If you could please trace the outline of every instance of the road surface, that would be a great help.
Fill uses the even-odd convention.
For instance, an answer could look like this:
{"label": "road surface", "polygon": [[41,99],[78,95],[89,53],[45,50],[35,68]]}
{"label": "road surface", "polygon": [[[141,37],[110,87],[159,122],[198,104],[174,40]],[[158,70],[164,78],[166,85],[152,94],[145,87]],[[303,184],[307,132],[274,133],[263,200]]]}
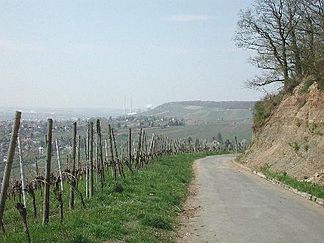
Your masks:
{"label": "road surface", "polygon": [[324,242],[324,208],[317,205],[286,190],[244,170],[230,162],[234,157],[226,155],[227,156],[213,156],[198,160],[195,162],[194,166],[196,177],[191,187],[192,194],[187,201],[185,207],[185,211],[181,218],[182,226],[178,233],[178,242],[253,242],[259,243],[266,242],[272,243],[277,242],[282,242],[286,243],[293,242],[309,243],[316,242]]}

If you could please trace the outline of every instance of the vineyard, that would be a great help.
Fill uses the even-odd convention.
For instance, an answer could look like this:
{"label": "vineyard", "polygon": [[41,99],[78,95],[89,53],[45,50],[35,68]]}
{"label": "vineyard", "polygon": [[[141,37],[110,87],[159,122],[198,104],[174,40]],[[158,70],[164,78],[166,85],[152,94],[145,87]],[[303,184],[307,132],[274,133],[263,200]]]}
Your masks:
{"label": "vineyard", "polygon": [[[45,227],[50,227],[50,222],[64,224],[67,215],[74,210],[85,210],[94,205],[93,198],[101,197],[108,186],[110,192],[122,192],[124,188],[121,182],[125,182],[129,178],[135,178],[137,174],[165,156],[192,153],[198,154],[204,151],[218,152],[243,149],[236,139],[233,143],[225,145],[190,139],[173,139],[160,135],[153,134],[149,139],[144,129],[140,128],[136,132],[129,128],[126,141],[117,137],[115,130],[109,124],[107,133],[103,133],[101,123],[99,119],[94,122],[88,122],[85,134],[79,132],[77,122],[73,122],[72,147],[70,154],[63,154],[59,140],[53,136],[53,119],[48,119],[46,138],[46,162],[43,174],[36,163],[34,176],[25,172],[24,153],[21,148],[19,132],[21,117],[21,113],[17,112],[13,125],[7,159],[3,174],[1,193],[0,217],[1,227],[5,240],[7,235],[23,230],[26,242],[39,241],[41,239],[32,239],[29,229],[29,223],[35,224],[40,223]],[[11,171],[17,152],[20,171],[20,179],[11,178]],[[20,224],[15,223],[19,220]]]}

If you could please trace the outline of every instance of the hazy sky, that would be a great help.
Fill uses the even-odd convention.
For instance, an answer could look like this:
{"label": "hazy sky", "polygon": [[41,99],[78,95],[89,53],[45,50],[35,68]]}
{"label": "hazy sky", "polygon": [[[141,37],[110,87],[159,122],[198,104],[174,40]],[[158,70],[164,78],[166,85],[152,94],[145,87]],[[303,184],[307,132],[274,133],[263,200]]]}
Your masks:
{"label": "hazy sky", "polygon": [[260,93],[244,88],[244,81],[256,74],[256,69],[248,63],[248,53],[235,47],[233,40],[239,10],[248,6],[251,0],[115,0],[95,1],[51,0],[44,1],[28,0],[0,0],[0,106],[76,107],[105,107],[122,108],[126,96],[128,104],[131,96],[135,107],[143,107],[148,104],[157,105],[169,101],[192,100],[254,100],[260,97]]}

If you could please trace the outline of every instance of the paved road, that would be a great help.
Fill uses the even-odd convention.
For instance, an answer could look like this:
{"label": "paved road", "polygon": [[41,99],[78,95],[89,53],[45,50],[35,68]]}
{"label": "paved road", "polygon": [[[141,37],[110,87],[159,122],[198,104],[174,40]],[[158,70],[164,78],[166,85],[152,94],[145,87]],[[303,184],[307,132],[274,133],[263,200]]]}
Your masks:
{"label": "paved road", "polygon": [[187,219],[183,218],[183,226],[179,233],[178,242],[255,242],[259,243],[266,242],[272,243],[277,242],[305,242],[309,243],[314,242],[324,242],[324,208],[321,207],[275,185],[244,170],[230,162],[234,158],[230,156],[214,156],[198,160],[195,165],[196,177],[193,187],[196,187],[197,194],[189,198],[186,204],[187,211],[197,208],[194,213]]}

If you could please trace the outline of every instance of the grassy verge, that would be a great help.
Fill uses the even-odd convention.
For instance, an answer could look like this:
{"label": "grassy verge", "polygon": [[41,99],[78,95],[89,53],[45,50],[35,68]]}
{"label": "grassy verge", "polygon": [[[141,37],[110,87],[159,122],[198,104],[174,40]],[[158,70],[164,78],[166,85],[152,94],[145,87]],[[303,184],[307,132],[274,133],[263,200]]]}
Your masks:
{"label": "grassy verge", "polygon": [[271,171],[268,165],[266,165],[260,168],[261,172],[267,176],[267,177],[275,179],[302,192],[305,192],[317,197],[320,198],[324,199],[324,187],[313,183],[304,181],[300,181],[290,176],[285,172],[275,172]]}
{"label": "grassy verge", "polygon": [[[86,200],[87,209],[82,209],[77,200],[76,209],[72,211],[66,210],[64,217],[64,222],[60,225],[55,200],[51,200],[53,214],[50,218],[50,222],[47,226],[42,225],[40,214],[37,219],[32,219],[32,212],[28,210],[28,220],[32,242],[96,242],[109,241],[144,242],[169,242],[173,240],[174,234],[172,234],[176,224],[176,217],[181,210],[181,204],[186,197],[188,184],[192,178],[192,162],[197,159],[211,154],[202,153],[198,154],[181,154],[173,156],[166,156],[148,165],[146,169],[137,172],[133,175],[128,175],[126,179],[108,183],[102,192],[97,189],[95,196],[90,200]],[[0,235],[0,242],[24,242],[25,238],[19,220],[18,212],[14,208],[15,200],[10,200],[7,204],[4,221],[7,232]],[[37,195],[39,213],[41,213],[41,195]],[[67,194],[66,192],[64,206],[67,210]],[[78,187],[83,188],[82,180]]]}

